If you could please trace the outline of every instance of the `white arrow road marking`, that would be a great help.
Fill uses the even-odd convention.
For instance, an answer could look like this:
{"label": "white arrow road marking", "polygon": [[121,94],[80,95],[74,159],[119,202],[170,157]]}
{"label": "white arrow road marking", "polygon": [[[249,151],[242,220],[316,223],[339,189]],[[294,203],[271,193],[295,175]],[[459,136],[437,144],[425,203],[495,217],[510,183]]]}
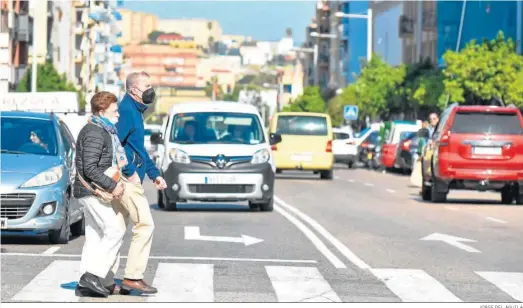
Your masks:
{"label": "white arrow road marking", "polygon": [[473,240],[439,233],[434,233],[426,237],[420,239],[422,240],[429,241],[441,241],[453,246],[472,253],[479,253],[482,252],[472,247],[462,243],[460,242],[478,242],[475,240]]}
{"label": "white arrow road marking", "polygon": [[505,224],[508,222],[506,221],[492,217],[485,217],[485,219],[495,222]]}
{"label": "white arrow road marking", "polygon": [[200,235],[200,228],[196,226],[185,226],[185,240],[196,240],[205,241],[226,242],[239,243],[243,243],[247,246],[262,242],[264,240],[244,235],[241,235],[241,237],[236,237],[214,236],[204,236]]}

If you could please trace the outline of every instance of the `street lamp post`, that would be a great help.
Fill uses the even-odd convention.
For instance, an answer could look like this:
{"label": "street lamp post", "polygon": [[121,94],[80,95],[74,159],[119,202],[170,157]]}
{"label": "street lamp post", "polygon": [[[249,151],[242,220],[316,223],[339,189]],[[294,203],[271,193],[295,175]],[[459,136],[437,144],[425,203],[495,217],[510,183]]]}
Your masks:
{"label": "street lamp post", "polygon": [[366,19],[367,21],[367,61],[370,62],[372,56],[373,34],[373,12],[371,8],[369,8],[367,13],[366,15],[362,14],[348,14],[341,12],[337,12],[335,15],[340,18],[349,18]]}
{"label": "street lamp post", "polygon": [[31,81],[31,92],[36,94],[37,90],[37,45],[36,43],[38,39],[37,36],[37,11],[40,2],[36,0],[32,0],[29,4],[33,12],[33,29],[32,52],[32,58]]}
{"label": "street lamp post", "polygon": [[290,49],[293,51],[302,52],[313,53],[313,71],[314,85],[315,87],[318,83],[317,71],[318,51],[318,44],[314,44],[314,47],[312,48],[294,48]]}

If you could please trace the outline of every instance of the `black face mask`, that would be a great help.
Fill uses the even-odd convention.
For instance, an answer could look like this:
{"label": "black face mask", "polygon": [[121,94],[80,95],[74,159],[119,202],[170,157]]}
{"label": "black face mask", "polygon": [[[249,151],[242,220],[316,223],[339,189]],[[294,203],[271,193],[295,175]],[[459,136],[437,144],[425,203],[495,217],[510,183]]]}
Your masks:
{"label": "black face mask", "polygon": [[144,104],[151,104],[154,102],[155,98],[155,92],[153,88],[150,88],[146,90],[142,93],[142,100]]}

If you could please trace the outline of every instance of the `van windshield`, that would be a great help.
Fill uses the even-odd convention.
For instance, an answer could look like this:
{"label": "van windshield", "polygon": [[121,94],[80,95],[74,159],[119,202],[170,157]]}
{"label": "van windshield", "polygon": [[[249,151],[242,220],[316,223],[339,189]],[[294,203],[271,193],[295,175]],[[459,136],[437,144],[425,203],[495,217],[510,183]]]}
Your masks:
{"label": "van windshield", "polygon": [[276,129],[279,134],[286,135],[295,135],[318,136],[328,136],[328,129],[327,120],[325,117],[311,116],[295,116],[287,115],[285,116],[279,116],[277,122],[277,127]]}
{"label": "van windshield", "polygon": [[190,113],[178,114],[174,116],[170,139],[171,142],[182,144],[242,144],[253,145],[266,142],[262,126],[257,116],[253,114],[226,112],[198,112],[196,113]]}
{"label": "van windshield", "polygon": [[454,118],[453,124],[451,129],[452,133],[475,134],[497,134],[518,135],[523,133],[520,120],[517,113],[503,113],[481,112],[457,112]]}

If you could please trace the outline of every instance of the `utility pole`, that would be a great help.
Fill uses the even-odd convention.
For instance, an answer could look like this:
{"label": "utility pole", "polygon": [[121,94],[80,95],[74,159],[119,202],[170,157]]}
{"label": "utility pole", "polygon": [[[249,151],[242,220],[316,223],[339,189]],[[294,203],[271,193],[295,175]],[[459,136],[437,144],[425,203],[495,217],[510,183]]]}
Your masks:
{"label": "utility pole", "polygon": [[32,9],[33,13],[33,28],[32,51],[32,60],[31,83],[31,92],[36,94],[37,90],[37,40],[39,39],[37,33],[37,9],[39,6],[40,0],[31,0],[30,5]]}
{"label": "utility pole", "polygon": [[417,61],[415,62],[421,61],[422,54],[423,32],[423,0],[418,0],[417,3],[417,25],[416,23],[417,29],[417,38],[416,51]]}

